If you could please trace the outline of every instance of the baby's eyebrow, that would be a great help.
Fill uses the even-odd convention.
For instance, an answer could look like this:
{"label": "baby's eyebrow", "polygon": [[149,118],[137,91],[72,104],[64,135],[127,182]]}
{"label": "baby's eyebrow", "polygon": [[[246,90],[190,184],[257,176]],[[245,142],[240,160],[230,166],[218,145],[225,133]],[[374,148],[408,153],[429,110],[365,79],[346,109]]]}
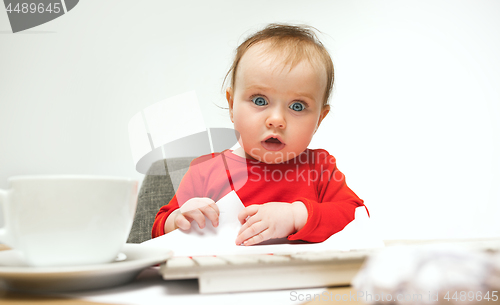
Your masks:
{"label": "baby's eyebrow", "polygon": [[[273,87],[257,84],[255,85],[251,85],[245,86],[245,91],[255,90],[258,91],[271,92],[276,92],[276,89]],[[316,102],[314,95],[306,92],[295,92],[292,94],[298,98],[298,99],[303,98],[305,98],[310,101]]]}
{"label": "baby's eyebrow", "polygon": [[271,91],[275,91],[274,88],[266,86],[258,85],[251,85],[249,86],[245,86],[246,90],[254,90]]}
{"label": "baby's eyebrow", "polygon": [[304,97],[312,101],[316,102],[316,100],[314,96],[308,93],[303,93],[300,92],[296,93],[297,96]]}

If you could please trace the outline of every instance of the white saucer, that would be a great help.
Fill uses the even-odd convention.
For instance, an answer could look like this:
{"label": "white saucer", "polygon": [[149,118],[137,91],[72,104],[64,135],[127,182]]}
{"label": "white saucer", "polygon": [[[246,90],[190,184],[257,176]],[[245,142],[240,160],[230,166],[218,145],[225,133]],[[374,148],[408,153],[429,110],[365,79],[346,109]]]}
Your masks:
{"label": "white saucer", "polygon": [[150,246],[137,244],[125,244],[121,253],[115,261],[107,264],[57,267],[32,267],[28,266],[23,262],[21,253],[15,250],[10,250],[0,251],[0,283],[10,289],[34,292],[55,292],[72,291],[105,288],[124,284],[133,280],[144,268],[158,264],[165,261],[172,256],[172,251]]}

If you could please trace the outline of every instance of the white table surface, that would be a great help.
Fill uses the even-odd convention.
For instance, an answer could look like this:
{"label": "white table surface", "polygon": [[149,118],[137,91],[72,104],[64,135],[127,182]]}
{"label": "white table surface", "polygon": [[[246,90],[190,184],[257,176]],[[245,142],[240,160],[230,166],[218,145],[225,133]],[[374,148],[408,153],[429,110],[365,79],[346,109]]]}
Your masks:
{"label": "white table surface", "polygon": [[115,304],[146,304],[150,305],[183,304],[201,304],[205,305],[214,304],[236,304],[240,305],[251,304],[301,304],[305,303],[305,299],[299,300],[298,295],[305,297],[309,294],[322,294],[327,288],[283,290],[250,292],[215,294],[200,294],[198,290],[198,285],[197,280],[185,280],[167,281],[163,280],[158,272],[158,267],[152,267],[145,270],[131,283],[120,287],[83,292],[65,293],[62,296],[81,299],[92,302]]}

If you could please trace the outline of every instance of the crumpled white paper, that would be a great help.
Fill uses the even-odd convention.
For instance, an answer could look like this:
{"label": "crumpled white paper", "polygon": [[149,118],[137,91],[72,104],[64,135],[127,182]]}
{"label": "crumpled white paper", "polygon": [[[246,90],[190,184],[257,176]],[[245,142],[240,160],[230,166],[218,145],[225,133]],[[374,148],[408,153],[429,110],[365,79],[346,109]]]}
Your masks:
{"label": "crumpled white paper", "polygon": [[[429,245],[427,246],[400,246],[388,247],[378,252],[367,260],[364,266],[353,280],[352,284],[359,294],[363,293],[362,300],[370,304],[459,304],[463,305],[487,301],[489,303],[500,302],[500,253],[495,254],[471,250],[449,245]],[[488,297],[489,301],[484,298]]]}

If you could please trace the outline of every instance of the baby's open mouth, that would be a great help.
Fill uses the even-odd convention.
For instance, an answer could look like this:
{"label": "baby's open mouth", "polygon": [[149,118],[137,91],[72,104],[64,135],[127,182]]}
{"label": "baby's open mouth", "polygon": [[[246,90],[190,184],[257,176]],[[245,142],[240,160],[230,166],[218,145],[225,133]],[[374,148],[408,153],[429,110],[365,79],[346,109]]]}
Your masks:
{"label": "baby's open mouth", "polygon": [[263,147],[267,150],[274,151],[278,151],[284,148],[285,144],[280,141],[279,139],[272,137],[262,142],[261,142]]}
{"label": "baby's open mouth", "polygon": [[273,143],[281,143],[281,141],[279,139],[275,138],[270,138],[268,139],[264,142]]}

